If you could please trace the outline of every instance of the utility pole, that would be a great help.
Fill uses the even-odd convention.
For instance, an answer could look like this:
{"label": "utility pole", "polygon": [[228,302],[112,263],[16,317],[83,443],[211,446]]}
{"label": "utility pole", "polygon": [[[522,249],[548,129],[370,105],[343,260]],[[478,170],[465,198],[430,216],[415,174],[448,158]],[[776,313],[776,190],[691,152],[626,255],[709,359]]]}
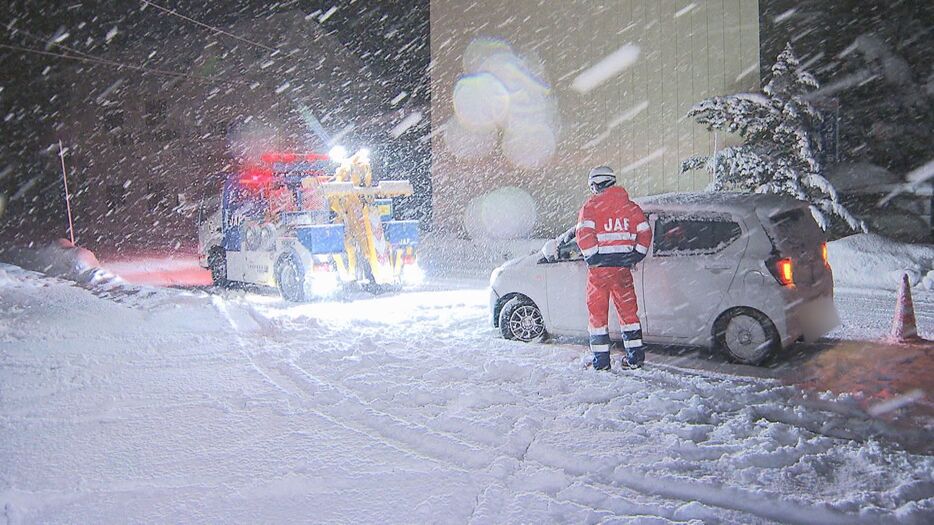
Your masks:
{"label": "utility pole", "polygon": [[71,242],[73,246],[75,242],[74,231],[72,213],[70,205],[70,194],[67,179],[67,173],[64,160],[64,154],[62,142],[63,141],[59,140],[60,157],[63,176],[68,223],[69,225],[68,229]]}

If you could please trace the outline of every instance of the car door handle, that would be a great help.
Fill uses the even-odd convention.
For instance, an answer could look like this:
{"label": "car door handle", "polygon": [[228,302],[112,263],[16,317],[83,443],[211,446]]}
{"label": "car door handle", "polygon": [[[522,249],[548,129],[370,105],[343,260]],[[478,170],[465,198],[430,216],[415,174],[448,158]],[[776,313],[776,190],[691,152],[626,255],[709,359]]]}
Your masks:
{"label": "car door handle", "polygon": [[713,272],[720,272],[730,270],[734,267],[733,266],[724,264],[709,264],[704,267]]}

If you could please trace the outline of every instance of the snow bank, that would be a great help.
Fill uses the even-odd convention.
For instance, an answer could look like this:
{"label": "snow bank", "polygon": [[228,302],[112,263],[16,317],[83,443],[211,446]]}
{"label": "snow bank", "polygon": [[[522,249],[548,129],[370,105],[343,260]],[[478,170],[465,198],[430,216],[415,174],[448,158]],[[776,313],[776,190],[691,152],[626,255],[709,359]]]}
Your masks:
{"label": "snow bank", "polygon": [[16,285],[19,281],[16,279],[11,275],[4,269],[0,268],[0,287]]}
{"label": "snow bank", "polygon": [[862,162],[858,163],[840,163],[829,170],[826,177],[839,193],[878,193],[893,185],[899,184],[902,182],[899,176],[884,168],[870,163]]}
{"label": "snow bank", "polygon": [[864,288],[877,288],[897,290],[903,273],[908,273],[911,286],[920,286],[927,290],[934,290],[934,245],[910,244],[900,243],[876,234],[857,234],[828,243],[828,252],[836,286]]}
{"label": "snow bank", "polygon": [[0,268],[0,288],[7,286],[15,286],[20,283],[20,279],[17,279],[15,275],[9,274],[11,273],[2,268]]}
{"label": "snow bank", "polygon": [[[179,283],[188,284],[202,284],[195,279],[179,279],[179,272],[166,276],[169,272],[145,274],[149,267],[141,263],[137,265],[140,274],[127,273],[137,281],[131,282],[105,268],[93,252],[63,239],[59,239],[42,248],[21,247],[9,248],[2,254],[4,261],[12,264],[0,267],[4,275],[0,275],[0,286],[25,287],[24,283],[37,282],[34,276],[23,281],[20,276],[36,272],[75,283],[98,297],[108,299],[128,306],[149,309],[164,307],[175,308],[182,304],[206,305],[211,303],[211,296],[201,291],[183,291],[174,290],[164,287]],[[151,261],[152,265],[171,268],[176,265],[196,268],[197,273],[204,273],[195,260],[184,263],[180,261]],[[151,284],[160,284],[164,286],[147,286],[139,275],[147,276]],[[260,321],[255,321],[259,329],[266,330]],[[240,317],[249,317],[253,314],[235,314]],[[232,314],[223,312],[228,322]],[[127,265],[120,270],[130,269]]]}
{"label": "snow bank", "polygon": [[65,239],[60,239],[32,253],[19,256],[29,265],[23,265],[25,268],[84,284],[93,284],[110,285],[121,284],[122,280],[117,276],[103,268],[94,253]]}
{"label": "snow bank", "polygon": [[65,239],[60,239],[37,251],[37,263],[43,266],[46,274],[64,277],[74,277],[94,268],[100,267],[100,263],[91,251],[76,245]]}

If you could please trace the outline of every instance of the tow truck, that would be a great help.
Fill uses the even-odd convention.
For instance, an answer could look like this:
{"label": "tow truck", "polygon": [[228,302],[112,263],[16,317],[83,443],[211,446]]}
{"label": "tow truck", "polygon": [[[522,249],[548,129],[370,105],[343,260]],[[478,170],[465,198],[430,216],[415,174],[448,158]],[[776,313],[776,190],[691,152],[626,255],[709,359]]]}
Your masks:
{"label": "tow truck", "polygon": [[296,302],[333,295],[352,287],[378,292],[419,284],[423,276],[417,262],[418,220],[394,220],[393,197],[412,195],[412,184],[403,180],[373,181],[368,152],[364,149],[349,157],[338,147],[327,153],[266,152],[256,161],[247,163],[234,173],[222,174],[223,187],[219,197],[203,202],[199,215],[199,263],[210,271],[215,286],[225,287],[232,283],[246,283],[277,288],[284,299]]}

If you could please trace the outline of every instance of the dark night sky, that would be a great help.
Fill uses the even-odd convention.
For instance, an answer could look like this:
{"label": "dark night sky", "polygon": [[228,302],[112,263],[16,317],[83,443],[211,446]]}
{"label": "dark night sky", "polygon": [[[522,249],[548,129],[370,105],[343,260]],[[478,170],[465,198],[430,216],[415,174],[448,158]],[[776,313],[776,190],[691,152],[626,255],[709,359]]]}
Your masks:
{"label": "dark night sky", "polygon": [[[1,44],[34,49],[34,53],[0,47],[0,88],[0,194],[15,195],[48,160],[47,137],[52,136],[63,104],[75,103],[68,98],[71,73],[87,64],[36,52],[73,54],[80,52],[96,57],[186,73],[192,58],[162,53],[145,62],[125,57],[125,48],[143,43],[156,51],[174,41],[196,35],[203,38],[213,32],[139,2],[99,1],[13,0],[4,11]],[[428,70],[428,0],[389,2],[375,0],[305,1],[259,1],[229,0],[209,2],[161,0],[154,2],[211,26],[227,28],[245,20],[261,19],[274,14],[298,10],[318,20],[333,6],[338,8],[319,25],[364,64],[365,75],[379,83],[389,93],[405,91],[410,95],[404,105],[429,111]],[[63,202],[57,182],[47,177],[26,192],[32,194],[9,203],[7,216],[0,220],[0,229],[13,222],[12,217],[33,219],[48,215],[57,215]],[[420,167],[415,176],[426,179],[430,152],[419,152],[412,144],[402,148]],[[116,26],[117,35],[107,42],[106,34]],[[65,33],[69,34],[56,45],[51,41]],[[427,207],[427,199],[409,206]],[[392,109],[387,99],[385,111]],[[31,224],[18,220],[19,226]],[[215,39],[231,39],[220,35]]]}

